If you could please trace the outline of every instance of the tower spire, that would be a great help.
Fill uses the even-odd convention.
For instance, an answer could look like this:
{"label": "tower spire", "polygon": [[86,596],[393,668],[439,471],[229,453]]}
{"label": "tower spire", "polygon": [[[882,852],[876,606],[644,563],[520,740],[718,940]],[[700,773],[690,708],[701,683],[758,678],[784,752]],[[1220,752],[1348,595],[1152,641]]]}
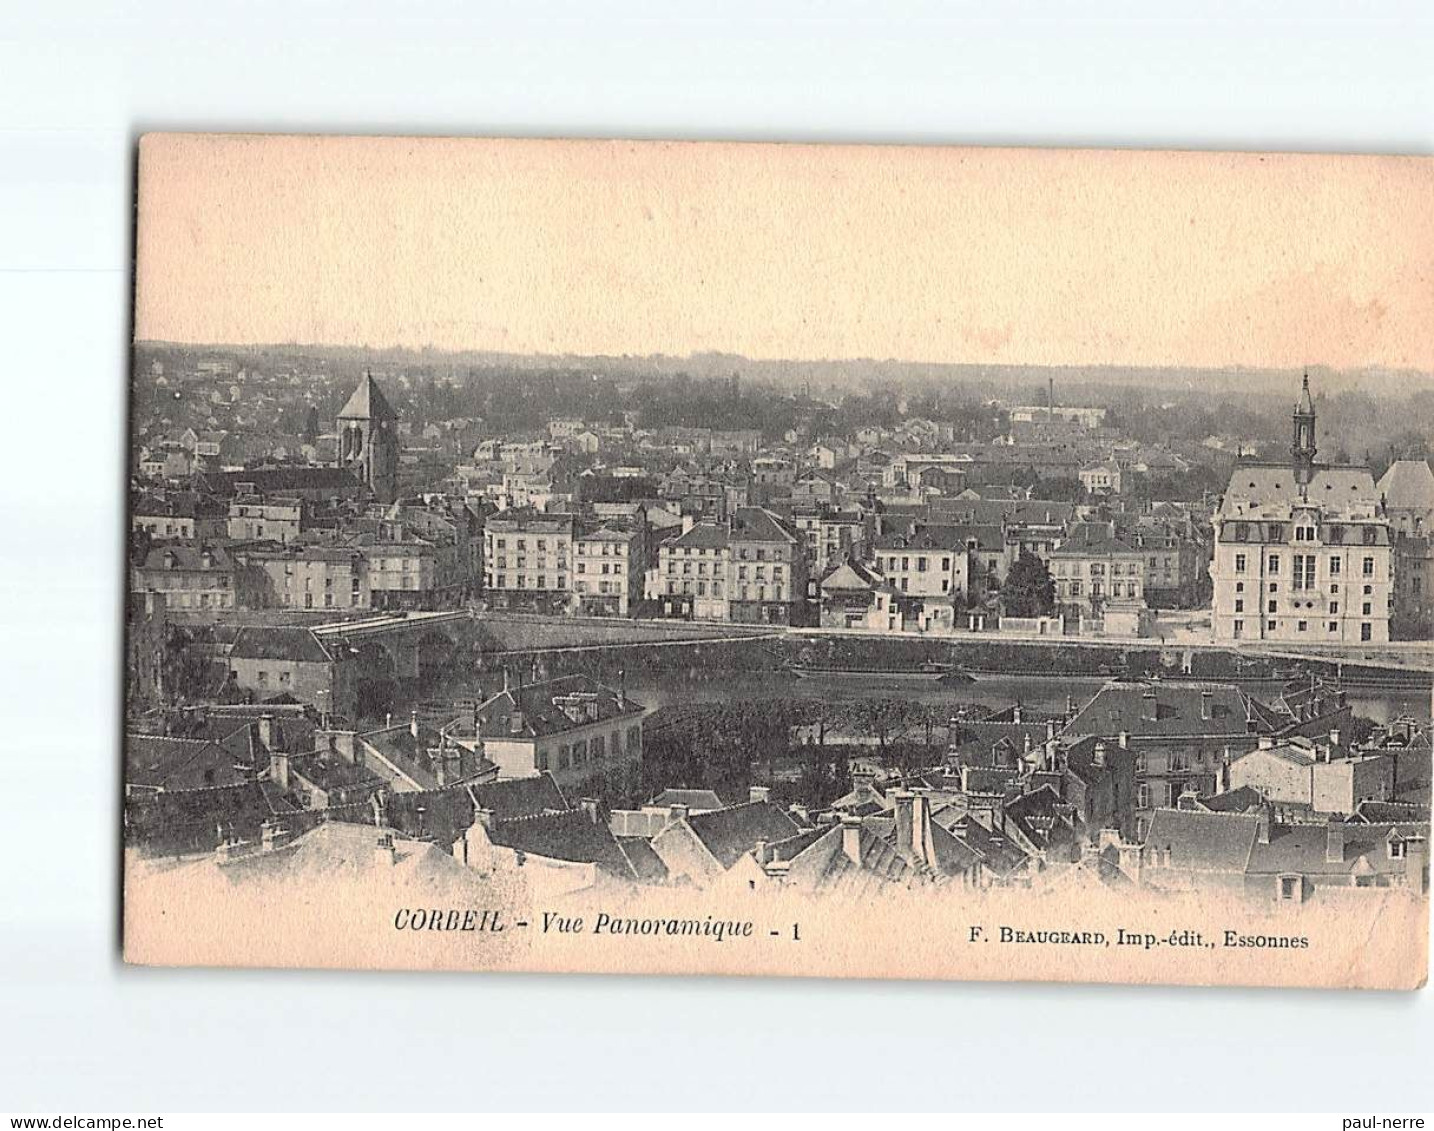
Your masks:
{"label": "tower spire", "polygon": [[1301,393],[1293,414],[1293,437],[1291,451],[1297,480],[1301,486],[1307,486],[1312,477],[1315,457],[1317,452],[1315,436],[1316,413],[1310,389],[1308,370],[1306,369],[1303,377]]}

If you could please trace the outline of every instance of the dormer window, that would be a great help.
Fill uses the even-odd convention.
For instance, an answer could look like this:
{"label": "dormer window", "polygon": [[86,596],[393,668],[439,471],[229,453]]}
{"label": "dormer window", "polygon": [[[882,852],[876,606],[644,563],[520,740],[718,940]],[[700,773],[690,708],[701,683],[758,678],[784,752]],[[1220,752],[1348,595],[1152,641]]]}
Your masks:
{"label": "dormer window", "polygon": [[1403,838],[1396,836],[1391,836],[1387,843],[1389,860],[1401,860],[1406,858],[1407,843]]}

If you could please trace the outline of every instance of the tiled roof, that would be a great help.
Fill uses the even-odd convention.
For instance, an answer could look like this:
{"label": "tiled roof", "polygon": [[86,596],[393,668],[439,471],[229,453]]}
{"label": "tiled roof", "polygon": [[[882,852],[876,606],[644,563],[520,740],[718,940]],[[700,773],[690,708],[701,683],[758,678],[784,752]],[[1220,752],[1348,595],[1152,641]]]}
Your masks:
{"label": "tiled roof", "polygon": [[724,808],[725,804],[714,791],[707,789],[678,789],[670,788],[665,790],[651,801],[650,805],[657,807],[686,806],[691,810],[709,811]]}
{"label": "tiled roof", "polygon": [[668,876],[668,869],[653,849],[649,840],[643,837],[616,837],[617,842],[639,881],[653,884],[665,882]]}
{"label": "tiled roof", "polygon": [[1223,517],[1258,517],[1265,512],[1283,512],[1304,501],[1335,512],[1353,510],[1370,513],[1380,497],[1370,470],[1362,467],[1333,467],[1317,465],[1303,496],[1293,466],[1241,464],[1233,469],[1218,513]]}
{"label": "tiled roof", "polygon": [[[1392,831],[1396,837],[1418,836],[1428,839],[1430,825],[1426,822],[1419,826],[1398,829],[1389,825],[1368,825],[1344,823],[1333,825],[1302,825],[1278,831],[1267,844],[1255,844],[1248,868],[1251,874],[1299,873],[1305,875],[1347,875],[1357,871],[1380,873],[1400,873],[1406,870],[1406,859],[1390,859],[1387,846]],[[1331,833],[1341,840],[1334,860],[1329,859],[1329,840]]]}
{"label": "tiled roof", "polygon": [[573,809],[557,813],[546,813],[524,818],[495,822],[488,831],[489,839],[495,844],[528,854],[564,861],[594,864],[605,872],[620,879],[634,880],[638,878],[633,864],[603,819],[595,821],[584,809]]}
{"label": "tiled roof", "polygon": [[244,626],[239,630],[229,654],[233,659],[281,660],[298,662],[327,663],[332,661],[332,656],[309,628],[291,626]]}
{"label": "tiled roof", "polygon": [[1227,813],[1250,813],[1258,810],[1265,804],[1265,797],[1258,791],[1246,785],[1233,790],[1199,798],[1200,804],[1209,811]]}
{"label": "tiled roof", "polygon": [[125,738],[126,771],[125,784],[159,789],[170,788],[186,774],[208,768],[216,779],[215,784],[235,784],[240,774],[235,770],[233,753],[218,743],[203,739],[131,734]]}
{"label": "tiled roof", "polygon": [[497,820],[502,821],[549,812],[565,811],[570,807],[551,773],[544,772],[534,776],[506,779],[471,785],[469,791],[480,807],[492,811]]}
{"label": "tiled roof", "polygon": [[1259,819],[1250,815],[1192,810],[1158,809],[1153,816],[1144,842],[1147,852],[1153,851],[1163,864],[1165,852],[1169,854],[1169,867],[1183,870],[1244,873],[1258,839]]}
{"label": "tiled roof", "polygon": [[[1108,682],[1065,728],[1065,734],[1113,737],[1124,731],[1135,737],[1180,736],[1217,737],[1274,732],[1287,721],[1233,685],[1180,683],[1165,681],[1115,681]],[[1202,717],[1205,692],[1209,692],[1209,718]],[[1247,715],[1255,721],[1253,731],[1247,725]]]}
{"label": "tiled roof", "polygon": [[755,507],[738,507],[733,514],[731,538],[735,541],[750,541],[795,543],[799,539],[782,524],[775,514],[763,508]]}
{"label": "tiled roof", "polygon": [[1389,508],[1434,510],[1434,472],[1426,460],[1398,460],[1393,462],[1378,482],[1377,489]]}
{"label": "tiled roof", "polygon": [[[630,699],[623,700],[617,692],[584,675],[571,675],[501,692],[480,706],[479,717],[484,733],[497,738],[553,735],[618,718],[638,718],[645,709]],[[578,717],[571,717],[559,700],[573,696],[590,696],[597,718],[589,718],[575,703],[570,708]],[[511,721],[516,710],[515,699],[522,695],[522,724],[518,734],[514,734]]]}
{"label": "tiled roof", "polygon": [[708,522],[700,522],[695,524],[688,530],[667,542],[670,546],[680,548],[707,549],[722,549],[730,544],[731,537],[727,526]]}
{"label": "tiled roof", "polygon": [[740,857],[751,850],[759,840],[775,843],[798,833],[798,827],[780,808],[769,802],[751,802],[689,816],[685,822],[724,869],[731,868]]}

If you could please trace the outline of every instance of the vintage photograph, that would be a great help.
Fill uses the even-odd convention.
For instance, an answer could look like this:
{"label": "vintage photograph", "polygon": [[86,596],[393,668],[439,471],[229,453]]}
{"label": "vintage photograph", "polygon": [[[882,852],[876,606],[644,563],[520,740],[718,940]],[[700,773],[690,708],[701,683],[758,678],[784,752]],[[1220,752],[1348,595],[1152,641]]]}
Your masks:
{"label": "vintage photograph", "polygon": [[1427,978],[1434,602],[1434,163],[1431,158],[1039,149],[151,134],[139,142],[126,562],[123,846],[125,959],[151,964],[1084,981],[1414,989]]}

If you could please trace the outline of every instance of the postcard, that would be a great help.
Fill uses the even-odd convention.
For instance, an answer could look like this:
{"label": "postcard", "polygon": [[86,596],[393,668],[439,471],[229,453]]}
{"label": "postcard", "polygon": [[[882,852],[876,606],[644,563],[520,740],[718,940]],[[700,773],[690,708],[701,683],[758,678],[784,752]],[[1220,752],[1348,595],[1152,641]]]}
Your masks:
{"label": "postcard", "polygon": [[1407,157],[724,143],[151,134],[139,142],[124,666],[124,957],[139,964],[1418,988],[1427,976],[1434,597],[1433,161]]}

